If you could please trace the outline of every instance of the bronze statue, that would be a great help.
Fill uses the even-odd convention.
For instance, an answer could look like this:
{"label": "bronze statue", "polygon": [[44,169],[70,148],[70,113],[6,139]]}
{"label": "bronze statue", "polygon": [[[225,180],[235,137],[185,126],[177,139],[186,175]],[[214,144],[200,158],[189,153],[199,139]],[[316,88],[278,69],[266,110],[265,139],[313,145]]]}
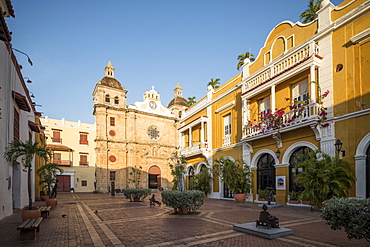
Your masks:
{"label": "bronze statue", "polygon": [[267,229],[275,228],[279,228],[279,220],[277,217],[273,216],[268,212],[266,210],[269,208],[264,204],[262,207],[263,211],[260,212],[259,220],[256,220],[256,227],[262,226],[267,227],[269,228]]}

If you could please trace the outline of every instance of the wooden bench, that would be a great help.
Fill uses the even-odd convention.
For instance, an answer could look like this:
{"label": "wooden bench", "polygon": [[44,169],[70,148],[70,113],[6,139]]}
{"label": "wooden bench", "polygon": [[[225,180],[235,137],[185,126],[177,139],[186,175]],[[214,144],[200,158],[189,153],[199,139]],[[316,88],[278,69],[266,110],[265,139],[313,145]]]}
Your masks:
{"label": "wooden bench", "polygon": [[37,218],[32,218],[28,219],[22,223],[18,228],[17,226],[17,230],[20,230],[20,240],[34,240],[36,235],[36,231],[39,232],[39,226],[43,218],[41,217]]}
{"label": "wooden bench", "polygon": [[51,206],[42,206],[44,207],[40,207],[41,215],[44,219],[48,217],[49,216],[49,212],[51,208]]}

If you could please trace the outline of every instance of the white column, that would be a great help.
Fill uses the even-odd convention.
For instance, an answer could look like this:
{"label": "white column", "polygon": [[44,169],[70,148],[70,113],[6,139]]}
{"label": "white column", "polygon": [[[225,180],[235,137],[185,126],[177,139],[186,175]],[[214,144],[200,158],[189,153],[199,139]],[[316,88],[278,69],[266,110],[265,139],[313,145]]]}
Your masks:
{"label": "white column", "polygon": [[276,106],[275,91],[275,85],[272,85],[271,88],[271,112],[274,113],[275,111]]}
{"label": "white column", "polygon": [[189,147],[193,146],[192,143],[192,129],[190,126],[189,131]]}
{"label": "white column", "polygon": [[310,70],[310,82],[311,80],[310,87],[310,103],[316,103],[316,84],[311,82],[316,81],[315,66],[313,65],[311,65]]}
{"label": "white column", "polygon": [[201,131],[200,136],[201,134],[201,139],[200,142],[201,140],[201,145],[203,145],[204,141],[204,123],[201,119]]}

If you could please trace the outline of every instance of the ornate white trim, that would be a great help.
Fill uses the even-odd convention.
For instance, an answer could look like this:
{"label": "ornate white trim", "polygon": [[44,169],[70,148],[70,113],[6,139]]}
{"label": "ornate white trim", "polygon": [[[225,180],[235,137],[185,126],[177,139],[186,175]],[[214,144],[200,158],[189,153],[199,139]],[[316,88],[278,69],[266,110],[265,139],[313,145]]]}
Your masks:
{"label": "ornate white trim", "polygon": [[275,161],[275,165],[280,163],[279,162],[279,161],[277,157],[276,156],[275,152],[269,149],[261,149],[263,150],[259,150],[253,157],[251,163],[251,168],[257,168],[256,164],[257,164],[258,159],[264,154],[269,154],[273,157]]}
{"label": "ornate white trim", "polygon": [[308,147],[315,151],[316,150],[318,150],[318,147],[310,142],[304,141],[299,141],[301,142],[297,142],[288,147],[284,153],[282,160],[282,164],[289,164],[289,160],[291,156],[296,149],[300,147]]}
{"label": "ornate white trim", "polygon": [[230,102],[217,109],[216,110],[215,112],[216,114],[221,112],[231,107],[235,104],[235,100],[234,100]]}
{"label": "ornate white trim", "polygon": [[354,43],[360,43],[370,38],[370,28],[369,28],[365,30],[360,33],[357,34],[350,38],[351,42]]}
{"label": "ornate white trim", "polygon": [[366,180],[366,152],[370,145],[370,133],[368,133],[368,134],[364,136],[360,142],[357,147],[355,157],[354,155],[355,160],[356,174],[356,195],[357,197],[366,198],[366,183],[370,182]]}

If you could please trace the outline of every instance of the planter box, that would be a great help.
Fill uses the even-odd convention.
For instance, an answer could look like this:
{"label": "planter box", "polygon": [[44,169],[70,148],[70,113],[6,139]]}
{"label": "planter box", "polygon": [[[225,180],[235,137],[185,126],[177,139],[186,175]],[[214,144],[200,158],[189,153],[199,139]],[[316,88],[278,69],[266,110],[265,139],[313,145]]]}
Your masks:
{"label": "planter box", "polygon": [[311,205],[311,202],[309,201],[303,201],[302,199],[302,204],[309,205]]}
{"label": "planter box", "polygon": [[288,203],[293,204],[300,204],[300,202],[295,200],[289,200]]}

